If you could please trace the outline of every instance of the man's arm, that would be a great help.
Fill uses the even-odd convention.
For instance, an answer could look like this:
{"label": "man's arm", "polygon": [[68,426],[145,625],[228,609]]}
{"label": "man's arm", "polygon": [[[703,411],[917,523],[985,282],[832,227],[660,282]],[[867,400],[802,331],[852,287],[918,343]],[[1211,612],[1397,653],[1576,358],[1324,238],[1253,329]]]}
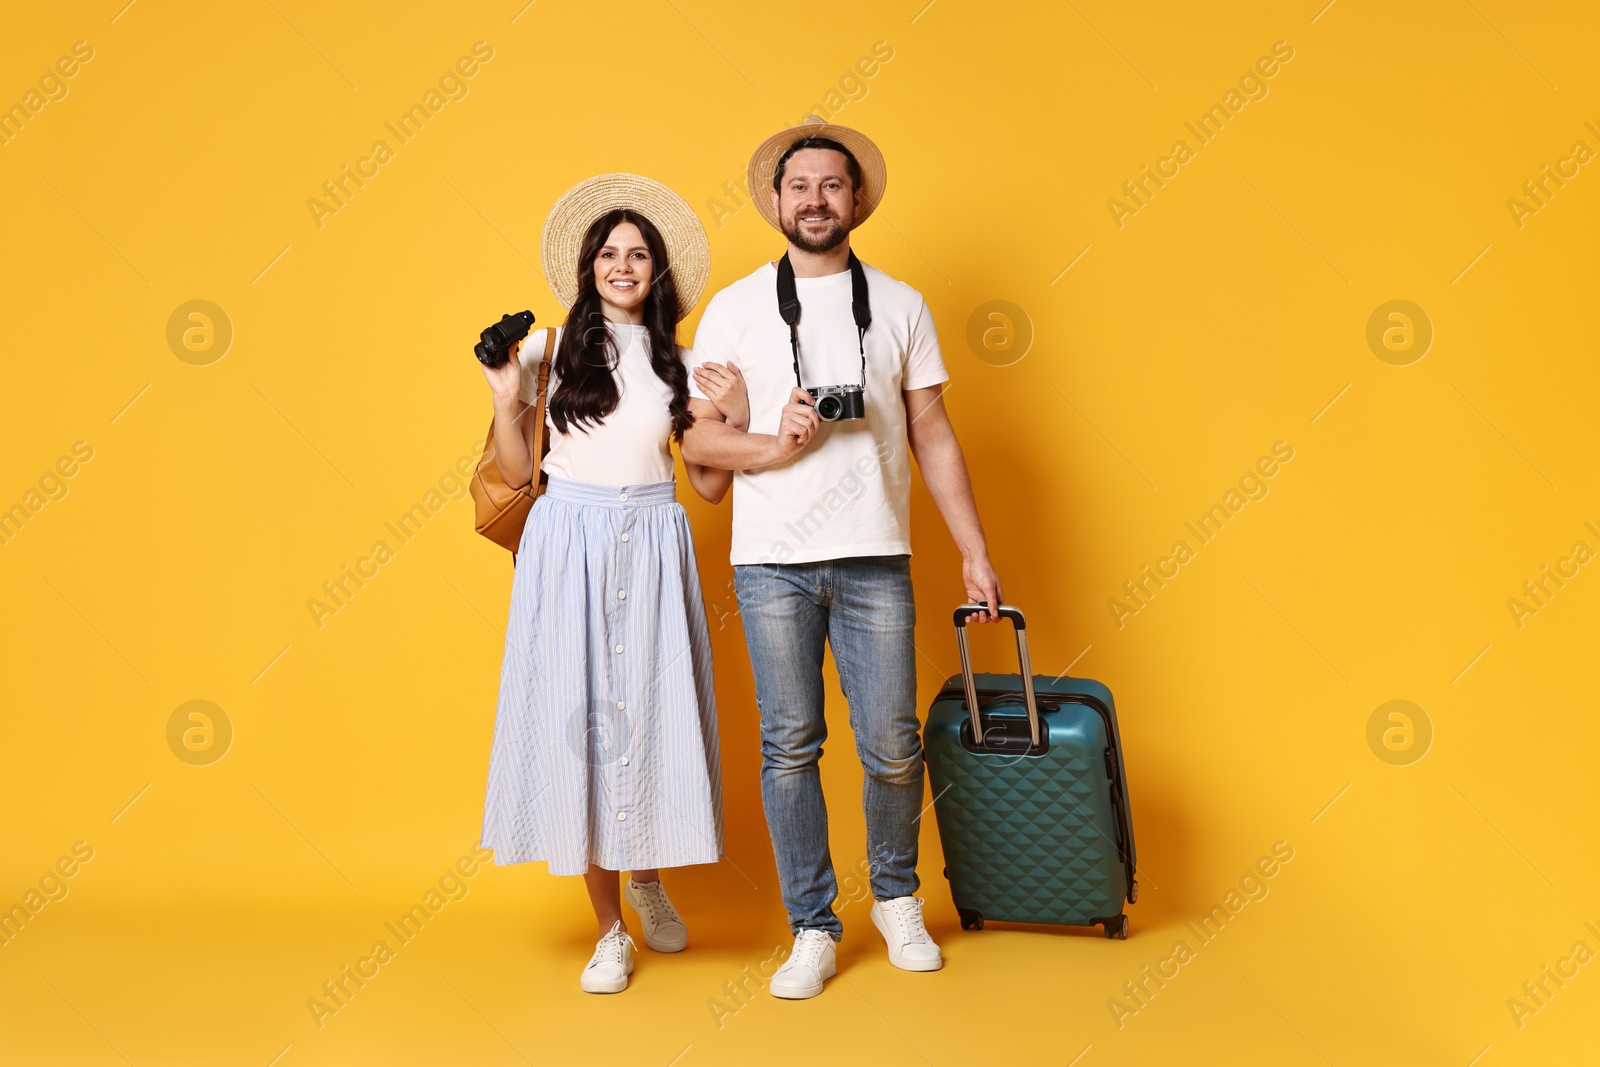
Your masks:
{"label": "man's arm", "polygon": [[998,607],[1002,602],[1000,582],[990,563],[986,543],[964,457],[942,400],[942,385],[904,391],[908,441],[924,481],[963,558],[963,578],[969,600],[989,604],[989,613],[969,617],[981,622],[999,621]]}
{"label": "man's arm", "polygon": [[753,434],[730,427],[712,401],[690,397],[689,409],[694,418],[693,424],[684,434],[680,447],[685,463],[724,470],[748,470],[768,466],[789,459],[805,447],[820,425],[808,395],[796,388],[791,395],[791,402],[784,407],[777,435]]}

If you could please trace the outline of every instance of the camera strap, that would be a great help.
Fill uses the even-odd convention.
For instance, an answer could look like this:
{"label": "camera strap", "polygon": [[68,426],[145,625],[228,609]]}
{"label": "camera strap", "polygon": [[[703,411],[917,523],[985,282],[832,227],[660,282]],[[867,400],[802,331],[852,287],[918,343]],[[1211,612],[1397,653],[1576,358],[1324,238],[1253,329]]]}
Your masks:
{"label": "camera strap", "polygon": [[[785,323],[789,326],[794,370],[797,387],[803,388],[799,365],[798,323],[801,311],[794,271],[787,251],[777,265],[777,296],[780,315]],[[861,263],[852,250],[847,255],[852,287],[852,315],[858,330],[858,346],[861,356],[862,389],[866,383],[864,336],[871,322],[871,315],[867,280]]]}

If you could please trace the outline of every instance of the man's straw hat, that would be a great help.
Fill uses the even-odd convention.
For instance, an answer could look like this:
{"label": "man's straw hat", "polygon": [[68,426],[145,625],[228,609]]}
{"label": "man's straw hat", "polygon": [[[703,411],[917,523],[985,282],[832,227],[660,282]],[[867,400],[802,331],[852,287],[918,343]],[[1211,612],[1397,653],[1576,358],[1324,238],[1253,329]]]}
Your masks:
{"label": "man's straw hat", "polygon": [[886,184],[886,164],[880,151],[870,139],[854,129],[828,123],[812,114],[800,125],[786,129],[768,138],[754,151],[748,167],[749,190],[756,209],[769,224],[781,231],[779,220],[772,206],[769,192],[778,161],[795,142],[805,137],[819,137],[833,140],[845,146],[855,157],[861,168],[860,208],[854,223],[858,226],[870,216],[882,198]]}

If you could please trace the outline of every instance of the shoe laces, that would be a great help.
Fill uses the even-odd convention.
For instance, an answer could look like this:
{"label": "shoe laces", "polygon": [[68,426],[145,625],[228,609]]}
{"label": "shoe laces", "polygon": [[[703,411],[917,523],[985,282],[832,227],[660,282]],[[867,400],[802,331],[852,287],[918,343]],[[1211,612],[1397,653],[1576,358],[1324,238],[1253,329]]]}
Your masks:
{"label": "shoe laces", "polygon": [[630,935],[623,930],[621,922],[619,920],[597,943],[590,965],[611,962],[620,964],[624,962],[623,943],[636,950],[636,946]]}
{"label": "shoe laces", "polygon": [[656,925],[665,920],[682,921],[660,882],[656,881],[642,883],[634,881],[635,897],[645,910],[652,925]]}
{"label": "shoe laces", "polygon": [[824,931],[807,929],[802,931],[796,936],[789,963],[814,969],[819,966],[821,956],[827,942],[831,941],[831,937]]}
{"label": "shoe laces", "polygon": [[925,942],[930,940],[924,924],[922,908],[925,899],[918,897],[904,897],[885,903],[884,908],[894,916],[902,937],[902,942],[907,944]]}

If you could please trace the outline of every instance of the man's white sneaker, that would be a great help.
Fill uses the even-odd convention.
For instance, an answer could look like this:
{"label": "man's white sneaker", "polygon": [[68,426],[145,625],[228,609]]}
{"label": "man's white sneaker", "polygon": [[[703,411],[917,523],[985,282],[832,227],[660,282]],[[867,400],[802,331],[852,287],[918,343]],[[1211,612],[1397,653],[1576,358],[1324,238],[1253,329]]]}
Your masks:
{"label": "man's white sneaker", "polygon": [[583,991],[591,993],[615,993],[625,990],[634,965],[633,956],[634,943],[618,920],[610,931],[599,939],[595,951],[581,975],[580,984]]}
{"label": "man's white sneaker", "polygon": [[906,896],[883,901],[875,901],[870,912],[870,918],[887,942],[890,961],[894,966],[911,971],[931,971],[942,968],[942,957],[938,945],[931,940],[924,926],[922,914],[923,898]]}
{"label": "man's white sneaker", "polygon": [[836,974],[836,952],[833,938],[825,931],[814,929],[802,929],[796,937],[789,957],[771,978],[768,989],[773,996],[785,999],[808,999],[822,992],[824,981]]}
{"label": "man's white sneaker", "polygon": [[639,883],[630,876],[624,888],[625,899],[637,912],[641,920],[642,937],[654,951],[669,953],[682,951],[687,943],[686,927],[659,881]]}

